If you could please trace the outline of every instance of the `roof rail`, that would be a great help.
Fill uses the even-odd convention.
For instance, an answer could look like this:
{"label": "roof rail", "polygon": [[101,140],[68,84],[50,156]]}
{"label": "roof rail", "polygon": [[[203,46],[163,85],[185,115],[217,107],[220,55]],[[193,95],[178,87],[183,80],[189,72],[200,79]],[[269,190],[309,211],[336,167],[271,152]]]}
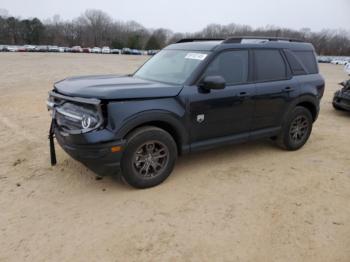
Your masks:
{"label": "roof rail", "polygon": [[243,39],[244,40],[258,40],[275,41],[279,41],[296,42],[304,42],[304,41],[297,39],[288,38],[280,37],[271,37],[253,36],[247,36],[245,37],[231,37],[223,41],[225,42],[222,43],[241,43]]}
{"label": "roof rail", "polygon": [[207,41],[222,41],[226,39],[223,38],[186,38],[182,39],[176,42],[177,43],[183,43],[192,42]]}
{"label": "roof rail", "polygon": [[274,41],[278,41],[297,42],[304,42],[303,40],[297,39],[281,37],[276,37],[250,36],[238,36],[234,37],[230,37],[226,39],[224,38],[185,38],[178,41],[175,43],[186,43],[191,42],[210,41],[223,41],[223,43],[242,43],[243,40],[257,40]]}

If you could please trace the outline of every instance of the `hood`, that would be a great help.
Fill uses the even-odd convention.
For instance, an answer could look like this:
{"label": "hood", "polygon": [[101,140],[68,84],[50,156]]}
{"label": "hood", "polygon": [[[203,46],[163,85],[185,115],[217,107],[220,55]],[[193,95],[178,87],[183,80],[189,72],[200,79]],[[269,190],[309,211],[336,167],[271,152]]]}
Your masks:
{"label": "hood", "polygon": [[96,76],[92,76],[72,77],[55,83],[54,87],[55,91],[64,95],[78,97],[104,99],[127,99],[150,98],[172,97],[178,95],[182,88],[182,86],[178,85],[165,84],[163,83],[145,80],[129,76],[103,75],[98,75]]}

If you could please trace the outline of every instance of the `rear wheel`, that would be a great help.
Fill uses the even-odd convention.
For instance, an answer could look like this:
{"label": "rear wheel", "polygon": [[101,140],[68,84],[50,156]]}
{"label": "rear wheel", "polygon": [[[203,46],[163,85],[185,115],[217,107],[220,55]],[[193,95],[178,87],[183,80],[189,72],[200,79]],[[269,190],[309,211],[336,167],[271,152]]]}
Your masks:
{"label": "rear wheel", "polygon": [[146,188],[155,186],[160,184],[169,176],[173,169],[177,158],[177,147],[175,142],[171,135],[162,129],[155,127],[142,127],[132,132],[127,138],[127,144],[123,156],[121,164],[122,176],[127,183],[136,188]]}
{"label": "rear wheel", "polygon": [[281,134],[277,138],[277,144],[281,147],[291,151],[300,149],[307,141],[311,133],[312,129],[313,121],[312,116],[309,110],[303,107],[298,106],[287,116],[287,120],[284,125]]}

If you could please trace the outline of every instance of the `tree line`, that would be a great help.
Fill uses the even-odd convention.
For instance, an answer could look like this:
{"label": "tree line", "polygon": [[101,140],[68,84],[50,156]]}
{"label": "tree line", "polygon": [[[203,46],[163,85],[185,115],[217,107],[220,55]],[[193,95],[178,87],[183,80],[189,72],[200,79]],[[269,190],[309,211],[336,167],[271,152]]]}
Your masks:
{"label": "tree line", "polygon": [[160,49],[183,38],[226,38],[232,36],[256,36],[285,37],[299,39],[312,43],[315,47],[318,54],[323,55],[329,55],[350,56],[350,36],[349,32],[342,30],[323,30],[319,32],[314,32],[307,28],[299,30],[295,30],[273,26],[267,26],[259,28],[253,28],[249,26],[236,24],[232,23],[228,25],[210,24],[200,31],[195,33],[175,33],[167,29],[162,28],[156,29],[148,29],[134,21],[123,22],[114,20],[106,13],[100,10],[90,9],[85,11],[82,15],[70,21],[63,21],[57,14],[54,18],[41,21],[39,18],[22,19],[11,16],[4,10],[0,10],[0,44],[24,45],[22,44],[45,45],[74,46],[77,45],[85,47],[104,46],[109,46],[113,48],[121,48],[128,47],[134,49],[138,49],[155,50]]}

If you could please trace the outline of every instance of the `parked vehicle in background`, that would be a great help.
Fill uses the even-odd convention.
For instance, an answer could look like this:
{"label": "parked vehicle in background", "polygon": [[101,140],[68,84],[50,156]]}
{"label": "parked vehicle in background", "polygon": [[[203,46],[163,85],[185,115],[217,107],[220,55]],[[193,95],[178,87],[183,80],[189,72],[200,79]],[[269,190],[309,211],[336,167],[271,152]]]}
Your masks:
{"label": "parked vehicle in background", "polygon": [[31,45],[26,45],[24,46],[28,52],[34,52],[36,47],[37,46]]}
{"label": "parked vehicle in background", "polygon": [[47,52],[48,50],[48,46],[40,45],[41,46],[36,46],[35,49],[36,52]]}
{"label": "parked vehicle in background", "polygon": [[129,48],[123,48],[122,50],[122,54],[131,54],[131,49]]}
{"label": "parked vehicle in background", "polygon": [[337,110],[345,110],[350,112],[350,80],[346,81],[345,81],[339,84],[340,85],[342,86],[342,89],[338,91],[334,94],[333,103],[333,107]]}
{"label": "parked vehicle in background", "polygon": [[64,53],[65,51],[65,47],[59,47],[58,50],[60,53]]}
{"label": "parked vehicle in background", "polygon": [[148,55],[152,56],[158,53],[160,51],[158,50],[148,50],[147,52],[147,56]]}
{"label": "parked vehicle in background", "polygon": [[7,45],[7,50],[10,52],[17,52],[18,51],[18,47],[17,46],[13,46],[9,45],[8,47]]}
{"label": "parked vehicle in background", "polygon": [[141,51],[136,49],[131,49],[131,54],[134,55],[141,55]]}
{"label": "parked vehicle in background", "polygon": [[51,52],[59,52],[59,47],[57,46],[48,46],[48,51]]}
{"label": "parked vehicle in background", "polygon": [[348,63],[347,63],[344,69],[346,73],[350,76],[350,62]]}
{"label": "parked vehicle in background", "polygon": [[332,58],[330,57],[323,56],[319,56],[318,58],[318,62],[321,63],[330,63],[332,60]]}
{"label": "parked vehicle in background", "polygon": [[99,47],[95,47],[91,49],[91,53],[101,53],[101,48]]}
{"label": "parked vehicle in background", "polygon": [[74,46],[71,48],[71,52],[74,53],[82,53],[83,51],[83,49],[79,46]]}
{"label": "parked vehicle in background", "polygon": [[112,49],[109,51],[113,54],[121,54],[121,50],[119,49]]}
{"label": "parked vehicle in background", "polygon": [[20,47],[17,47],[17,52],[27,52],[27,51],[26,47],[22,46],[18,46]]}
{"label": "parked vehicle in background", "polygon": [[91,53],[91,49],[89,48],[83,48],[82,51],[83,49],[83,53]]}
{"label": "parked vehicle in background", "polygon": [[110,54],[110,48],[106,46],[102,47],[101,53],[102,52],[104,54]]}
{"label": "parked vehicle in background", "polygon": [[349,62],[345,60],[334,59],[336,60],[332,60],[331,63],[331,64],[340,65],[345,65]]}
{"label": "parked vehicle in background", "polygon": [[[120,167],[122,176],[127,183],[138,188],[146,188],[160,184],[169,176],[173,169],[178,155],[230,144],[240,143],[255,139],[272,138],[282,148],[292,151],[300,149],[308,140],[319,112],[320,102],[324,92],[325,82],[320,73],[312,44],[286,39],[256,37],[254,43],[246,43],[244,38],[237,38],[222,40],[185,39],[167,47],[154,56],[133,74],[125,76],[92,76],[68,78],[55,84],[47,103],[53,117],[50,134],[51,144],[55,135],[58,142],[67,153],[101,175],[117,171]],[[52,153],[52,164],[56,162]],[[55,152],[52,145],[51,152]]]}

